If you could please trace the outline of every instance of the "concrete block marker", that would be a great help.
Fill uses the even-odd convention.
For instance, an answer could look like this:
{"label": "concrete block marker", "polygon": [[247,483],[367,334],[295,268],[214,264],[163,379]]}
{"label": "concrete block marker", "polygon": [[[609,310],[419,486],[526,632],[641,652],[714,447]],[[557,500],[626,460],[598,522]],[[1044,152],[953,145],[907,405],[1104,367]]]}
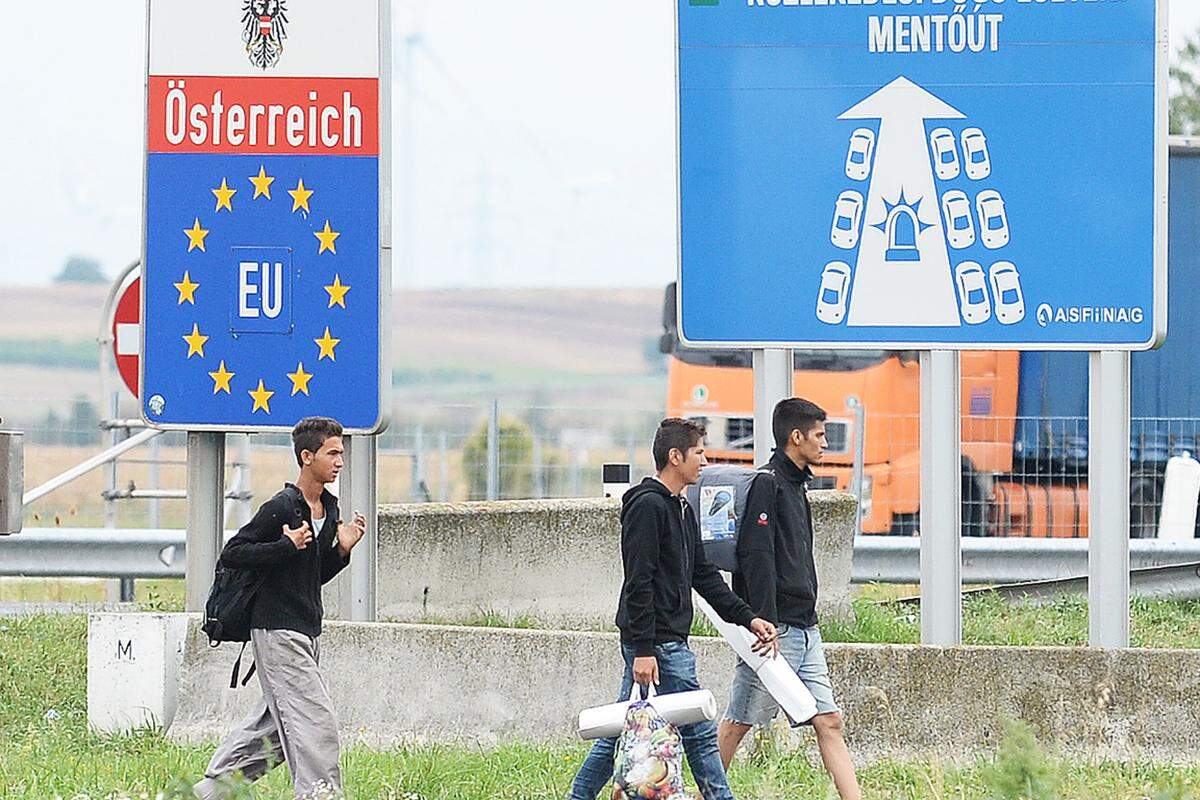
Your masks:
{"label": "concrete block marker", "polygon": [[89,615],[87,689],[88,723],[91,729],[104,733],[122,733],[137,729],[167,730],[175,716],[188,615],[176,613],[99,613]]}

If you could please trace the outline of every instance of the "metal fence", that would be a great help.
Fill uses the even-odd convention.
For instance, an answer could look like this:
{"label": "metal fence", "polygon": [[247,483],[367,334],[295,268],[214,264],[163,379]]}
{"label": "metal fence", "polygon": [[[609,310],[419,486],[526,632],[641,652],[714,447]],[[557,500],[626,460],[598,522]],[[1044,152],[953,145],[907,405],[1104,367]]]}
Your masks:
{"label": "metal fence", "polygon": [[[379,437],[379,495],[381,503],[598,496],[601,491],[601,466],[607,462],[631,463],[635,476],[653,471],[649,444],[662,413],[658,410],[572,407],[487,402],[475,404],[400,406],[394,409],[390,427]],[[186,518],[184,500],[186,441],[184,433],[170,431],[107,467],[96,470],[30,505],[26,511],[26,523],[33,527],[110,527],[133,528],[183,527]],[[226,485],[235,497],[226,508],[228,524],[235,527],[245,521],[255,505],[295,477],[297,466],[289,435],[263,434],[250,436],[231,435],[228,445]],[[27,427],[26,486],[33,487],[65,471],[128,432],[104,430],[97,426]]]}
{"label": "metal fence", "polygon": [[[601,465],[609,462],[631,463],[635,476],[651,472],[650,440],[661,414],[660,410],[484,402],[469,404],[414,404],[395,407],[390,428],[380,436],[379,496],[383,503],[594,496],[601,492]],[[968,536],[1078,538],[1087,537],[1087,420],[1081,417],[1002,417],[963,414],[962,533]],[[183,524],[184,441],[182,433],[167,433],[108,468],[89,475],[27,508],[26,524],[36,527],[59,526],[179,527]],[[863,465],[863,532],[912,536],[920,531],[919,424],[917,416],[877,414],[868,409],[861,448],[851,412],[830,414],[830,452],[816,484],[851,489],[856,457]],[[1136,418],[1131,423],[1131,534],[1144,539],[1157,535],[1167,460],[1200,451],[1200,419]],[[296,475],[289,436],[277,434],[230,438],[227,486],[243,499],[230,501],[229,524],[241,523],[257,503]],[[110,434],[80,413],[82,424],[27,427],[26,484],[37,485],[92,454]],[[752,419],[712,420],[712,448],[742,453],[747,459],[752,449]]]}

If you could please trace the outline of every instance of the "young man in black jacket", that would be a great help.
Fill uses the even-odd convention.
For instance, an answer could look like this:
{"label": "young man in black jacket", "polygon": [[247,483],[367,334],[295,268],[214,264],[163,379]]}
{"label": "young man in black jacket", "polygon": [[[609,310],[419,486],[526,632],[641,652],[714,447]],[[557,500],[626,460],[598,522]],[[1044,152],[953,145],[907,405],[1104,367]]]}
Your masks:
{"label": "young man in black jacket", "polygon": [[[624,494],[621,515],[624,576],[616,622],[620,630],[625,669],[617,701],[629,700],[634,682],[644,687],[654,684],[660,694],[698,690],[694,657],[687,645],[693,617],[691,593],[693,587],[726,620],[745,626],[758,637],[755,649],[768,655],[776,652],[774,625],[755,617],[750,608],[727,587],[717,568],[704,557],[698,525],[681,492],[698,480],[701,468],[706,464],[703,447],[704,427],[690,421],[673,418],[662,421],[654,440],[653,453],[657,473]],[[705,800],[733,800],[719,756],[715,726],[709,721],[679,728],[690,767]],[[617,738],[597,740],[573,783],[570,797],[574,800],[594,800],[612,776]]]}
{"label": "young man in black jacket", "polygon": [[338,500],[324,487],[336,479],[343,466],[342,426],[332,419],[313,417],[299,421],[291,434],[300,471],[297,481],[272,497],[226,545],[220,558],[226,566],[259,571],[263,582],[256,594],[251,615],[251,640],[263,696],[252,714],[227,736],[211,759],[204,777],[193,790],[203,800],[228,797],[230,776],[237,771],[253,782],[278,763],[287,762],[297,798],[341,796],[337,724],[326,684],[319,671],[319,639],[322,623],[321,587],[348,565],[351,552],[365,534],[365,519],[360,513],[349,523],[340,522]]}
{"label": "young man in black jacket", "polygon": [[[843,735],[843,720],[835,702],[821,641],[816,612],[817,579],[813,555],[813,528],[805,484],[812,478],[811,465],[820,464],[826,447],[825,412],[815,404],[797,397],[778,402],[773,413],[773,434],[777,448],[769,462],[754,480],[748,493],[737,545],[739,571],[734,576],[734,590],[761,617],[778,625],[779,651],[813,695],[819,711],[812,721],[821,755],[842,800],[858,800],[861,796],[854,769]],[[723,765],[728,769],[738,745],[753,725],[769,723],[780,709],[751,669],[739,659],[731,691],[730,703],[718,732]]]}

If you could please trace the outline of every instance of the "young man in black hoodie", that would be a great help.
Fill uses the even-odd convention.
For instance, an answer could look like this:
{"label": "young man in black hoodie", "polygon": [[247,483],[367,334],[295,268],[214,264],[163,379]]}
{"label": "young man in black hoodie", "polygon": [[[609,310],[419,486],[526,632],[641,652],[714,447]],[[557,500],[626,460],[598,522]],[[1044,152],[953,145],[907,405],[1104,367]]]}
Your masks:
{"label": "young man in black hoodie", "polygon": [[[774,409],[772,428],[777,450],[750,487],[737,546],[739,570],[734,576],[734,589],[758,615],[778,625],[779,651],[816,699],[818,712],[812,721],[822,759],[843,800],[858,800],[861,796],[852,762],[843,737],[843,721],[835,700],[816,621],[817,578],[813,556],[813,528],[805,484],[812,478],[811,465],[820,464],[826,447],[825,412],[815,404],[797,397],[780,401]],[[739,659],[725,718],[720,722],[719,739],[723,765],[728,769],[738,745],[754,724],[767,724],[780,709],[751,669]]]}
{"label": "young man in black hoodie", "polygon": [[324,487],[336,479],[343,466],[342,427],[333,419],[312,417],[300,421],[291,432],[300,476],[264,504],[255,515],[226,545],[220,558],[226,566],[258,571],[263,582],[256,594],[251,615],[251,641],[263,696],[252,714],[227,736],[211,759],[204,777],[193,790],[203,800],[228,797],[230,778],[236,771],[253,782],[278,763],[287,762],[297,798],[341,796],[337,723],[326,684],[319,671],[319,637],[323,613],[320,587],[348,565],[351,552],[365,534],[365,518],[358,513],[350,524],[340,521],[338,500]]}
{"label": "young man in black hoodie", "polygon": [[[662,421],[654,440],[653,453],[657,474],[625,493],[621,513],[624,578],[616,621],[620,630],[625,669],[617,701],[629,700],[634,682],[644,687],[654,684],[660,694],[698,690],[694,657],[687,645],[693,617],[691,593],[693,587],[726,620],[745,626],[759,638],[754,647],[765,655],[776,652],[774,625],[758,617],[727,587],[717,568],[705,559],[697,523],[681,492],[696,481],[706,461],[703,447],[704,427],[690,421],[673,418]],[[715,726],[709,721],[679,728],[690,767],[705,800],[733,800],[719,756]],[[612,776],[617,738],[597,740],[574,781],[570,796],[574,800],[594,800]]]}

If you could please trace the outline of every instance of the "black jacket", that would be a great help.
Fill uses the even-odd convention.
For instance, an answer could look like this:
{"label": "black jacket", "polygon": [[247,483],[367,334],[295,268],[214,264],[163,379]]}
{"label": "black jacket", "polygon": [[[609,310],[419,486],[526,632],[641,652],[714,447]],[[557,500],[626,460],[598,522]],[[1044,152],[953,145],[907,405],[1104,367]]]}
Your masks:
{"label": "black jacket", "polygon": [[782,451],[777,450],[765,468],[774,472],[757,476],[751,486],[740,528],[737,548],[739,571],[734,576],[733,589],[761,617],[776,624],[809,627],[816,625],[817,578],[813,556],[812,518],[805,485],[813,476],[809,469],[800,470]]}
{"label": "black jacket", "polygon": [[623,643],[633,646],[638,657],[654,655],[654,644],[687,641],[693,620],[692,589],[696,590],[726,620],[747,627],[754,617],[749,607],[729,589],[716,567],[705,559],[698,526],[690,507],[655,478],[648,477],[623,495],[621,546],[624,570],[624,578],[616,621]]}
{"label": "black jacket", "polygon": [[220,559],[227,566],[264,572],[264,581],[255,598],[250,624],[252,628],[295,631],[313,637],[321,633],[323,609],[320,587],[340,572],[349,562],[349,558],[343,558],[337,548],[336,532],[339,519],[338,501],[329,491],[323,491],[321,499],[325,512],[325,520],[321,531],[314,531],[314,538],[304,550],[298,550],[284,532],[284,526],[295,528],[304,520],[312,527],[311,512],[300,491],[290,485],[263,504],[253,518],[225,546]]}

